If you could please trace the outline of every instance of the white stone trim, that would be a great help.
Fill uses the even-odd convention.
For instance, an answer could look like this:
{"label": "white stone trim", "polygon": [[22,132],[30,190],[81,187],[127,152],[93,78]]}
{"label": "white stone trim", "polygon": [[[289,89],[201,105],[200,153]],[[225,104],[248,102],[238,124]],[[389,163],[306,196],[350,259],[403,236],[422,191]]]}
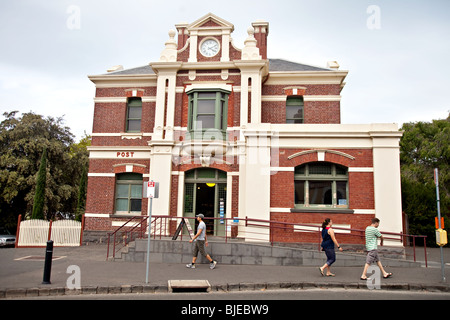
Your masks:
{"label": "white stone trim", "polygon": [[[341,101],[341,96],[339,95],[304,95],[303,97],[304,101]],[[286,101],[286,100],[288,96],[286,95],[264,95],[261,97],[261,101],[266,102],[279,102]]]}
{"label": "white stone trim", "polygon": [[[320,230],[321,228],[321,224],[307,224],[303,225],[303,224],[300,226],[294,225],[294,232],[299,232],[318,231],[320,226]],[[352,225],[348,224],[333,224],[333,229],[335,233],[346,234],[350,234],[351,232],[350,230],[346,230],[334,229],[337,228],[346,228],[350,229]]]}
{"label": "white stone trim", "polygon": [[115,177],[115,173],[88,173],[88,177]]}
{"label": "white stone trim", "polygon": [[290,210],[292,209],[288,208],[283,208],[271,207],[270,210],[270,212],[286,213],[290,213]]}
{"label": "white stone trim", "polygon": [[[127,97],[95,97],[94,99],[94,103],[126,103],[127,101]],[[145,97],[141,97],[142,102],[156,102],[156,96],[143,96]],[[184,88],[180,89],[183,90],[184,90]]]}
{"label": "white stone trim", "polygon": [[294,172],[295,170],[295,168],[293,167],[270,167],[270,171],[275,172]]}
{"label": "white stone trim", "polygon": [[100,218],[109,218],[109,214],[93,213],[85,213],[84,215],[85,217]]}
{"label": "white stone trim", "polygon": [[224,83],[210,82],[212,83],[198,83],[187,85],[185,91],[188,92],[192,90],[201,89],[220,89],[232,92],[233,88],[232,85],[228,85]]}
{"label": "white stone trim", "polygon": [[374,209],[354,209],[354,214],[376,214],[376,210]]}
{"label": "white stone trim", "polygon": [[348,170],[348,172],[374,172],[374,168],[372,167],[349,167]]}

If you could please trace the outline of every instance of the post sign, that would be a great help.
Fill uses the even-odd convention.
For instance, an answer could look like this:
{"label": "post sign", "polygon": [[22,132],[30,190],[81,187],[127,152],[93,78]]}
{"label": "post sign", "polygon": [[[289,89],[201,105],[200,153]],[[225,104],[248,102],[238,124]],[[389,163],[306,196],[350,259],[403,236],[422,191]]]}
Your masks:
{"label": "post sign", "polygon": [[158,198],[159,196],[159,182],[156,182],[152,180],[153,181],[144,182],[143,185],[143,194],[145,198]]}

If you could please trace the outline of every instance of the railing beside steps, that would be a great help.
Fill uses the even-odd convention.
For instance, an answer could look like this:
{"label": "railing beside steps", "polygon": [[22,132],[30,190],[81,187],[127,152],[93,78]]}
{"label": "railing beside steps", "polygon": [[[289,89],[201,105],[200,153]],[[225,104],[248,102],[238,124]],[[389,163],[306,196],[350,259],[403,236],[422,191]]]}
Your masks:
{"label": "railing beside steps", "polygon": [[[240,238],[245,234],[245,241],[258,241],[269,242],[272,246],[276,243],[280,243],[285,235],[291,233],[303,235],[309,239],[308,243],[316,244],[319,251],[321,250],[321,225],[315,224],[307,224],[247,218],[211,218],[205,217],[205,222],[207,226],[221,226],[214,236],[214,239],[223,239],[226,243],[231,239],[236,240],[238,234]],[[115,258],[116,253],[136,239],[140,239],[148,237],[148,229],[150,229],[150,236],[154,239],[165,239],[168,237],[172,238],[182,219],[187,219],[195,231],[195,217],[151,216],[150,228],[148,228],[148,216],[133,216],[113,232],[108,233],[107,252],[107,261],[110,257]],[[413,258],[416,262],[416,239],[423,238],[423,243],[425,255],[425,265],[428,266],[427,257],[426,240],[427,236],[398,233],[386,232],[381,231],[385,240],[393,242],[399,242],[406,247],[412,242],[413,250]],[[346,243],[346,240],[353,244],[363,246],[365,242],[365,230],[339,227],[333,227],[338,237],[343,238],[339,243]],[[180,231],[178,238],[180,240],[189,236]]]}
{"label": "railing beside steps", "polygon": [[121,226],[113,232],[106,234],[108,235],[107,248],[107,261],[110,256],[110,250],[113,250],[111,255],[114,259],[116,253],[133,241],[137,238],[143,238],[145,233],[146,233],[148,216],[134,216],[127,221]]}

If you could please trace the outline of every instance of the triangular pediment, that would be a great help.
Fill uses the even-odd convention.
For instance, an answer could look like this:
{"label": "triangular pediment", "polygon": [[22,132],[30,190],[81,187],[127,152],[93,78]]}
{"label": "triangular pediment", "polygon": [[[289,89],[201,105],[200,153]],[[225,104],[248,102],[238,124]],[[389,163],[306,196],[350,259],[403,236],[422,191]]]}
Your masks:
{"label": "triangular pediment", "polygon": [[212,13],[209,13],[195,21],[188,26],[188,30],[209,29],[228,29],[232,31],[234,30],[234,25],[227,21],[217,16]]}

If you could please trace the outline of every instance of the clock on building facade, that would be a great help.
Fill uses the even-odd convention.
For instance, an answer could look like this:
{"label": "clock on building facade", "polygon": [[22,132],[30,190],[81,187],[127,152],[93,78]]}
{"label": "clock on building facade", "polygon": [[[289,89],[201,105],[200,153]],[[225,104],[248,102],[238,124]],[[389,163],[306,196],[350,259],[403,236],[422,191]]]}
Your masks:
{"label": "clock on building facade", "polygon": [[207,38],[201,43],[200,47],[200,51],[203,56],[208,57],[212,57],[216,55],[219,52],[220,48],[219,42],[216,39],[212,38]]}

